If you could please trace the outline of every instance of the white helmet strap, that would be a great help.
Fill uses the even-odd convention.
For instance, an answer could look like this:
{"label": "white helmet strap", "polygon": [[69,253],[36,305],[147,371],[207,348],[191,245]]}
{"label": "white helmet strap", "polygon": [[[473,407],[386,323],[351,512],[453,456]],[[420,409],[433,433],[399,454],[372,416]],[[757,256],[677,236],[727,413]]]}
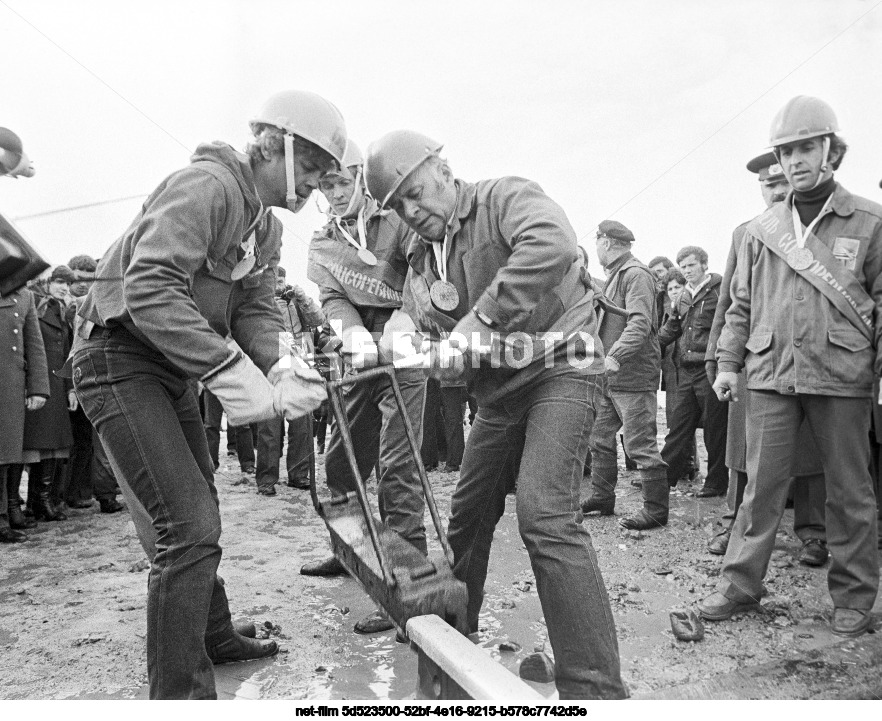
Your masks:
{"label": "white helmet strap", "polygon": [[292,212],[296,213],[304,206],[305,200],[300,199],[296,193],[296,179],[294,165],[293,137],[290,133],[285,133],[284,138],[284,147],[286,178],[287,185],[286,202],[288,209]]}

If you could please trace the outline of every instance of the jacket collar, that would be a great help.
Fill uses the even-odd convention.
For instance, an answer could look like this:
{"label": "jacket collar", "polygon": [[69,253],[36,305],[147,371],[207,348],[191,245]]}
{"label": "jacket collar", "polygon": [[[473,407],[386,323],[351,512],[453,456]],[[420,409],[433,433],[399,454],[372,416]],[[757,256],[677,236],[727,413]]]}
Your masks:
{"label": "jacket collar", "polygon": [[[453,240],[462,227],[464,221],[472,212],[476,196],[477,186],[473,183],[469,183],[459,179],[454,180],[457,193],[457,199],[454,211],[448,229],[449,237]],[[431,244],[416,235],[415,242],[411,243],[407,256],[408,264],[420,271],[424,268],[424,261]]]}
{"label": "jacket collar", "polygon": [[[848,217],[855,212],[854,196],[840,184],[836,182],[828,210],[834,212],[841,217]],[[783,205],[786,207],[788,213],[790,212],[794,201],[794,193],[791,188]]]}
{"label": "jacket collar", "polygon": [[622,255],[615,259],[611,265],[604,269],[607,274],[607,278],[611,278],[619,270],[630,260],[634,259],[633,255],[630,251],[626,251]]}

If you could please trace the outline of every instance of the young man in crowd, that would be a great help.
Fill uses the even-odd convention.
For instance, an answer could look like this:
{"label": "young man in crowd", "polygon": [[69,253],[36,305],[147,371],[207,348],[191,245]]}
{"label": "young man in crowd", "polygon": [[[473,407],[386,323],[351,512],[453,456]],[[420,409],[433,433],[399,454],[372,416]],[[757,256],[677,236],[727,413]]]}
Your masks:
{"label": "young man in crowd", "polygon": [[[828,559],[824,511],[826,497],[823,471],[817,451],[817,447],[807,423],[804,418],[793,458],[793,485],[794,531],[803,545],[798,557],[801,564],[811,566],[823,566]],[[726,452],[726,463],[731,475],[727,498],[728,510],[723,520],[726,527],[708,542],[708,550],[714,555],[725,555],[734,519],[741,504],[747,483],[746,423],[749,412],[748,408],[749,394],[743,392],[738,401],[729,401]],[[725,321],[725,314],[731,304],[730,286],[737,266],[737,257],[748,223],[743,223],[734,231],[706,353],[706,369],[710,383],[716,380],[716,355],[717,342]],[[773,152],[767,152],[748,161],[747,169],[758,177],[763,198],[767,208],[785,199],[790,187]],[[743,370],[739,377],[743,385]]]}
{"label": "young man in crowd", "polygon": [[[378,363],[377,344],[390,317],[400,307],[407,268],[406,251],[413,234],[394,214],[382,211],[377,202],[366,193],[361,150],[350,141],[342,168],[324,176],[319,185],[329,204],[329,221],[311,240],[307,277],[319,286],[321,306],[332,329],[343,339],[342,351],[348,364],[360,370]],[[427,550],[423,517],[425,503],[416,463],[412,455],[389,376],[382,375],[373,380],[355,385],[344,396],[357,462],[363,481],[378,467],[379,512],[384,523],[425,555]],[[336,496],[355,490],[355,483],[338,428],[333,425],[324,465],[330,491]],[[399,370],[397,377],[411,424],[420,443],[427,376],[421,369]],[[302,575],[339,575],[347,572],[334,555],[302,567]],[[356,633],[374,633],[391,629],[394,624],[379,610],[356,623]]]}
{"label": "young man in crowd", "polygon": [[218,498],[195,391],[196,379],[217,396],[231,423],[245,425],[279,417],[296,418],[312,411],[325,397],[325,384],[317,372],[299,366],[278,343],[284,328],[273,298],[274,272],[280,256],[281,224],[267,209],[274,206],[299,211],[317,187],[320,177],[342,160],[346,139],[345,122],[337,109],[323,97],[304,91],[286,91],[271,97],[251,124],[253,138],[244,154],[221,142],[200,144],[188,167],[170,174],[150,195],[125,233],[105,254],[81,309],[73,356],[73,381],[85,412],[96,427],[130,509],[140,506],[146,512],[133,515],[140,540],[151,561],[147,607],[147,663],[151,699],[216,698],[212,662],[260,658],[278,652],[276,642],[247,639],[233,629],[224,584],[216,574],[221,556]]}
{"label": "young man in crowd", "polygon": [[662,451],[662,457],[668,465],[668,479],[671,486],[689,474],[689,460],[696,429],[703,423],[703,437],[708,456],[708,469],[703,487],[695,495],[702,497],[725,495],[728,485],[728,472],[725,466],[727,423],[727,407],[718,400],[707,378],[704,365],[709,335],[720,291],[721,276],[708,272],[708,257],[705,250],[696,246],[687,246],[677,253],[677,263],[686,281],[686,285],[677,303],[658,336],[663,347],[678,342],[678,378],[673,418]]}
{"label": "young man in crowd", "polygon": [[602,515],[611,515],[614,511],[617,480],[617,433],[624,428],[624,446],[627,456],[637,464],[643,495],[643,509],[619,519],[619,524],[628,529],[645,530],[665,526],[668,520],[669,488],[665,464],[660,455],[657,443],[657,389],[660,370],[660,351],[658,339],[658,315],[656,307],[656,276],[630,252],[635,235],[618,221],[606,220],[599,224],[596,240],[598,258],[608,276],[603,295],[614,305],[626,309],[627,318],[600,310],[598,315],[599,335],[604,347],[606,372],[598,381],[599,389],[595,394],[595,417],[590,444],[592,458],[591,495],[580,504],[584,513],[597,511]]}
{"label": "young man in crowd", "polygon": [[[563,210],[532,181],[511,177],[470,183],[456,178],[439,153],[442,145],[419,133],[405,130],[388,133],[369,147],[366,164],[368,189],[382,207],[390,207],[419,237],[411,246],[403,311],[388,323],[382,346],[384,357],[394,357],[393,346],[407,354],[408,336],[420,331],[433,339],[430,374],[441,379],[470,379],[479,409],[466,445],[460,479],[453,496],[448,537],[455,556],[454,572],[468,587],[467,625],[472,633],[477,630],[494,529],[504,510],[506,493],[515,490],[519,529],[531,561],[555,659],[555,680],[561,699],[624,698],[616,633],[607,594],[588,532],[580,521],[578,492],[594,415],[595,379],[605,369],[594,310],[594,295],[577,248],[575,234]],[[463,355],[448,365],[438,338],[453,331]]]}
{"label": "young man in crowd", "polygon": [[870,470],[869,434],[874,385],[882,369],[879,317],[882,313],[882,206],[848,192],[833,178],[847,151],[831,106],[815,97],[796,96],[781,109],[772,123],[770,142],[793,192],[749,223],[739,249],[731,289],[732,302],[717,347],[718,374],[714,386],[720,398],[739,400],[738,372],[744,367],[751,417],[747,430],[747,486],[723,563],[717,591],[698,605],[707,620],[724,620],[741,611],[755,609],[765,592],[763,583],[787,497],[791,465],[803,419],[807,419],[821,457],[827,486],[826,518],[828,546],[832,559],[827,582],[834,606],[831,628],[836,635],[856,638],[872,626],[872,610],[878,590],[877,511]]}

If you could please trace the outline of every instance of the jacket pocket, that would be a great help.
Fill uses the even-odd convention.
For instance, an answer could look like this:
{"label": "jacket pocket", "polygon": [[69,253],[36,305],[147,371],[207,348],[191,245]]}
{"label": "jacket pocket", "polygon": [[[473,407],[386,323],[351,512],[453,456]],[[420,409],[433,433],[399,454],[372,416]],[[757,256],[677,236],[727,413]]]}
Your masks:
{"label": "jacket pocket", "polygon": [[771,347],[773,339],[773,335],[772,331],[763,330],[761,331],[758,330],[751,334],[744,347],[749,351],[755,354],[763,353]]}
{"label": "jacket pocket", "polygon": [[871,345],[868,339],[858,331],[847,329],[841,329],[837,330],[828,330],[828,341],[832,344],[853,352],[857,352],[867,349]]}

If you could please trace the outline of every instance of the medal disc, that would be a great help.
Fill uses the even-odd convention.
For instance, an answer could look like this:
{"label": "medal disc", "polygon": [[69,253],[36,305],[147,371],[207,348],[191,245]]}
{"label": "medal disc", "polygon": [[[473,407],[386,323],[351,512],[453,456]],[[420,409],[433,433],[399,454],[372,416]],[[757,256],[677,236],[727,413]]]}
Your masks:
{"label": "medal disc", "polygon": [[450,312],[456,309],[459,304],[459,295],[457,289],[451,282],[438,280],[430,286],[430,297],[432,302],[435,307],[444,312]]}
{"label": "medal disc", "polygon": [[256,262],[256,257],[253,255],[248,255],[241,260],[236,264],[231,272],[231,278],[233,281],[237,281],[248,275],[253,268]]}
{"label": "medal disc", "polygon": [[377,258],[369,249],[365,248],[359,249],[357,254],[359,259],[367,265],[373,266],[377,265]]}
{"label": "medal disc", "polygon": [[790,267],[797,271],[807,270],[814,260],[812,252],[808,249],[803,247],[804,248],[795,248],[787,254],[786,259]]}

